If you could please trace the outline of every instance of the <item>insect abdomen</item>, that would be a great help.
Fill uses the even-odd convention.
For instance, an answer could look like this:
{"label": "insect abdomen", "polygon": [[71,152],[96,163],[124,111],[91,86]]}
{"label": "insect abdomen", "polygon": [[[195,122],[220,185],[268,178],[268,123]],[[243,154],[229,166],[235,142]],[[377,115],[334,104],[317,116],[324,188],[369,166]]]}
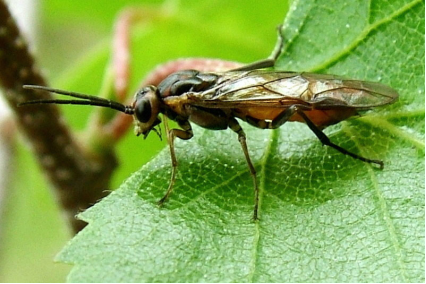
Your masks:
{"label": "insect abdomen", "polygon": [[[317,126],[321,128],[338,123],[339,122],[357,114],[356,109],[352,108],[340,108],[337,110],[316,110],[316,109],[304,111],[304,112],[313,123]],[[238,109],[234,111],[235,116],[241,119],[249,122],[256,121],[272,121],[281,114],[286,111],[286,109],[280,108],[256,107],[251,108],[244,108]],[[290,117],[287,121],[294,121],[301,122],[305,123],[305,120],[296,113]],[[260,128],[264,128],[269,124],[259,123],[252,124],[255,126]]]}

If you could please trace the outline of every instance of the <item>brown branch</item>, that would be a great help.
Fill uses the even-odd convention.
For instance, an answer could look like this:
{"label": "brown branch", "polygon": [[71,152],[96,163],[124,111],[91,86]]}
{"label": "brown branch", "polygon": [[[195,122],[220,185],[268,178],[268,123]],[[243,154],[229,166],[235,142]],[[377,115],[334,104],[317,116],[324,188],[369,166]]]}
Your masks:
{"label": "brown branch", "polygon": [[107,194],[108,185],[111,175],[117,164],[113,151],[107,151],[97,156],[88,152],[82,145],[78,144],[64,121],[58,108],[53,105],[30,107],[17,107],[18,103],[29,100],[46,99],[50,97],[48,93],[22,89],[23,84],[46,85],[46,81],[40,73],[28,48],[7,8],[6,4],[0,0],[0,84],[6,99],[14,113],[22,131],[27,138],[35,154],[40,165],[44,170],[54,187],[54,191],[63,209],[72,228],[76,233],[86,225],[74,217],[78,212],[87,208]]}

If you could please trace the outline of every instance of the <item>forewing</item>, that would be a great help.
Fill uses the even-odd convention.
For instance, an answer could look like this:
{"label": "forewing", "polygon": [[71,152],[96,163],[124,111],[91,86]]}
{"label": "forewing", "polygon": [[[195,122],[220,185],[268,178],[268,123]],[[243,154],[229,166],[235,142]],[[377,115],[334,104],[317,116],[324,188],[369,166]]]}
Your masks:
{"label": "forewing", "polygon": [[316,108],[345,107],[351,107],[359,109],[366,109],[377,106],[389,104],[395,101],[398,96],[397,92],[391,88],[378,83],[343,79],[336,76],[307,73],[283,72],[257,70],[246,72],[226,72],[222,74],[216,85],[202,92],[193,93],[190,95],[193,100],[194,105],[219,108],[254,107],[280,107],[285,108],[290,105],[297,104],[309,105]]}

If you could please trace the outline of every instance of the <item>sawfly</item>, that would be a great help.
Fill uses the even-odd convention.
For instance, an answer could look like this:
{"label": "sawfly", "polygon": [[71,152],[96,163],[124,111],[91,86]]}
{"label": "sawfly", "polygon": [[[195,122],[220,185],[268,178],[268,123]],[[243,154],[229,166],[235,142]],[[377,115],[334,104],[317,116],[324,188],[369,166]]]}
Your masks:
{"label": "sawfly", "polygon": [[[176,177],[177,161],[174,149],[175,137],[185,140],[191,139],[193,135],[191,122],[207,129],[220,130],[229,128],[237,134],[240,143],[253,180],[255,197],[253,219],[258,220],[259,191],[256,176],[256,171],[251,160],[246,142],[246,136],[237,119],[244,121],[255,127],[263,129],[275,129],[290,121],[304,122],[323,144],[331,147],[344,154],[367,163],[375,164],[382,169],[383,161],[366,158],[351,152],[331,142],[322,129],[358,114],[359,111],[390,104],[397,100],[399,94],[393,89],[379,83],[345,79],[331,75],[270,70],[264,69],[273,66],[281,51],[283,40],[280,32],[280,43],[270,58],[224,72],[202,72],[195,70],[178,71],[170,75],[156,86],[145,86],[137,92],[132,103],[128,105],[98,97],[40,86],[24,85],[25,89],[41,90],[76,98],[67,100],[50,99],[23,102],[19,106],[38,104],[66,104],[99,106],[116,110],[133,116],[136,135],[147,137],[151,130],[158,131],[155,127],[161,123],[159,115],[162,114],[166,128],[172,163],[171,179],[165,195],[160,199],[159,204],[163,204],[171,194]],[[180,129],[168,129],[167,118],[176,121]]]}

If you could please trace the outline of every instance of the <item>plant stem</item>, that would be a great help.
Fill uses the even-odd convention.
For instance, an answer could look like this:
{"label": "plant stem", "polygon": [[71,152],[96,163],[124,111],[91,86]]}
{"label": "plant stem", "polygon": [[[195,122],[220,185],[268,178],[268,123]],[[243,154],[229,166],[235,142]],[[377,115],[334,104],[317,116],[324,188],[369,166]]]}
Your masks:
{"label": "plant stem", "polygon": [[45,92],[23,89],[22,85],[26,84],[46,86],[46,82],[38,69],[25,41],[20,34],[19,30],[5,3],[0,0],[0,71],[0,86],[7,101],[13,111],[22,131],[26,137],[40,165],[47,175],[52,184],[56,197],[64,211],[67,219],[74,232],[81,230],[86,224],[82,221],[75,218],[76,214],[92,205],[101,198],[107,195],[107,190],[111,175],[117,164],[115,155],[111,150],[95,156],[84,149],[82,145],[78,143],[70,131],[59,110],[55,105],[50,105],[31,107],[17,107],[18,103],[29,100],[47,99],[51,96]]}

